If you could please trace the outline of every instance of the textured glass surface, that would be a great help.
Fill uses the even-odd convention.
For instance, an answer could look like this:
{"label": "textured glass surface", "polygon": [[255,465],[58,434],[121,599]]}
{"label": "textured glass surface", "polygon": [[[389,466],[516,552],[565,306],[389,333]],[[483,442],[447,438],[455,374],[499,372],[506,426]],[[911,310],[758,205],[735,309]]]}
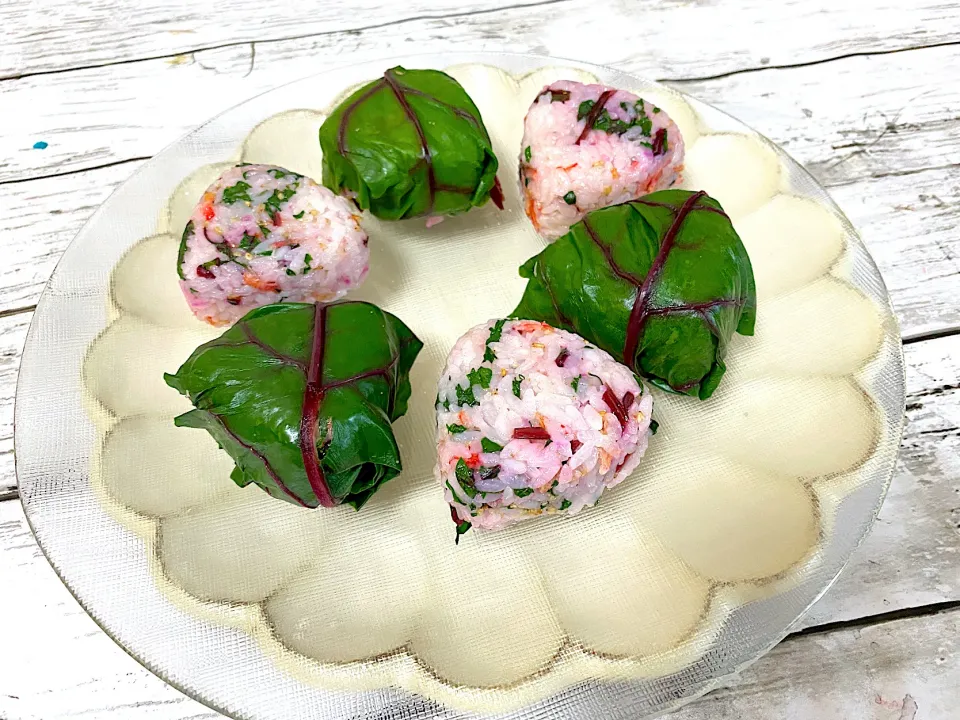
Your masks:
{"label": "textured glass surface", "polygon": [[[698,101],[618,71],[528,56],[451,54],[405,58],[324,72],[254,98],[211,121],[158,155],[110,197],[67,250],[40,301],[25,349],[17,397],[16,449],[21,498],[42,549],[70,589],[101,626],[140,662],[195,698],[237,718],[461,718],[483,713],[512,718],[636,718],[670,708],[705,692],[771,647],[831,583],[873,522],[892,473],[902,428],[904,385],[899,333],[880,274],[853,229],[819,185],[784,153],[736,120]],[[725,205],[752,256],[760,306],[756,338],[736,338],[728,355],[729,372],[716,396],[705,402],[657,393],[654,414],[662,426],[638,472],[578,517],[536,520],[501,533],[473,533],[454,547],[452,525],[433,477],[433,401],[437,373],[452,342],[470,326],[510,311],[523,289],[515,268],[544,246],[522,213],[515,180],[524,109],[543,84],[559,77],[599,80],[637,92],[663,107],[679,124],[687,146],[685,187],[706,189]],[[364,509],[307,512],[230,484],[230,464],[202,433],[171,426],[185,402],[161,382],[196,345],[218,333],[192,320],[175,283],[176,244],[187,214],[207,184],[232,161],[268,162],[320,177],[316,130],[330,105],[348,89],[395,65],[450,68],[480,106],[501,163],[508,210],[485,207],[426,230],[420,220],[389,224],[363,220],[371,238],[371,276],[357,295],[397,313],[424,341],[409,415],[396,425],[406,470]]]}

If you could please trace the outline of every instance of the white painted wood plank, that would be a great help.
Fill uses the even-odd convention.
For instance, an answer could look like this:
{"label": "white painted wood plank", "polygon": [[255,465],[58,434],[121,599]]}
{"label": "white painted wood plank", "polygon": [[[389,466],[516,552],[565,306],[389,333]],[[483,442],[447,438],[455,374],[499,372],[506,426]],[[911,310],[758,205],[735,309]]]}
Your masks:
{"label": "white painted wood plank", "polygon": [[[13,452],[13,414],[16,385],[21,355],[32,313],[28,312],[0,318],[0,498],[16,487],[16,481]],[[0,551],[4,545],[0,540]],[[0,578],[5,577],[0,572]]]}
{"label": "white painted wood plank", "polygon": [[139,167],[139,161],[56,178],[0,185],[0,239],[4,252],[3,266],[0,270],[0,313],[35,305],[62,253],[83,225],[116,187]]}
{"label": "white painted wood plank", "polygon": [[[960,305],[956,300],[960,286],[960,235],[955,231],[960,211],[960,180],[952,169],[935,169],[903,176],[894,175],[867,179],[831,188],[831,192],[862,233],[885,278],[901,320],[901,328],[905,337],[960,328]],[[5,271],[0,273],[0,313],[35,304],[61,253],[97,207],[117,185],[139,167],[139,161],[53,178],[0,185],[0,206],[8,210],[0,215],[0,237],[5,249]]]}
{"label": "white painted wood plank", "polygon": [[[165,58],[0,82],[0,108],[6,108],[4,133],[0,137],[0,182],[71,171],[151,155],[203,121],[245,99],[276,86],[346,61],[404,53],[438,51],[452,48],[476,50],[498,48],[505,36],[486,28],[475,29],[462,22],[399,31],[394,25],[358,35],[338,34],[256,45],[241,45]],[[960,163],[960,147],[955,141],[960,123],[960,89],[953,80],[960,75],[960,43],[950,46],[896,54],[849,58],[810,67],[766,70],[707,81],[679,84],[699,97],[724,106],[787,148],[824,180],[836,184],[871,175]],[[511,38],[510,51],[539,51],[603,62],[649,77],[681,79],[686,75],[663,63],[681,52],[701,58],[727,58],[726,47],[689,41],[677,6],[657,3],[653,8],[672,7],[670,22],[618,54],[606,43],[579,39],[578,30],[600,34],[596,19],[584,19],[583,26],[569,25],[570,15],[564,14],[555,21],[567,23],[565,34],[526,20],[530,10],[515,10],[519,34]],[[710,32],[715,43],[738,35]],[[40,139],[50,144],[45,150],[32,149]],[[826,22],[832,13],[815,14]],[[778,14],[779,5],[763,5]],[[629,54],[638,47],[642,55]]]}
{"label": "white painted wood plank", "polygon": [[957,129],[960,124],[960,88],[953,79],[960,75],[960,43],[953,45],[886,55],[854,57],[806,67],[767,70],[705,81],[677,82],[676,86],[705,101],[715,103],[775,140],[809,169],[823,184],[838,185],[869,176],[879,176],[960,164],[960,145],[957,141]]}
{"label": "white painted wood plank", "polygon": [[865,627],[790,638],[742,674],[739,680],[729,688],[720,690],[669,716],[670,720],[824,720],[949,720],[957,717],[957,689],[960,685],[960,609],[936,615],[898,620]]}
{"label": "white painted wood plank", "polygon": [[[950,78],[960,75],[960,46],[865,58],[853,58],[807,68],[767,71],[684,85],[701,97],[719,101],[789,148],[821,175],[865,236],[884,273],[901,315],[906,337],[960,327],[960,307],[955,303],[960,237],[953,231],[959,191],[951,163],[960,163],[960,123],[954,109],[960,105],[960,92]],[[27,124],[17,125],[0,139],[0,157],[10,156],[7,171],[28,173],[68,169],[74,154],[79,164],[152,153],[176,135],[205,118],[210,109],[180,102],[182,95],[203,92],[203,86],[218,87],[224,106],[234,102],[242,90],[259,90],[276,83],[275,63],[264,58],[265,69],[254,89],[241,76],[247,62],[220,50],[222,64],[165,67],[157,72],[183,73],[175,84],[149,74],[158,63],[136,63],[99,70],[115,74],[76,87],[37,84],[16,104],[51,109],[51,97],[61,98],[78,125],[46,150],[20,150],[37,137],[51,137],[41,125],[35,134]],[[11,256],[18,269],[11,282],[0,275],[0,310],[33,303],[55,256],[79,228],[83,212],[97,198],[105,198],[110,182],[131,170],[112,168],[56,179],[0,185],[0,203],[14,210],[0,220],[0,236],[16,235],[17,252]],[[902,179],[896,176],[930,166],[942,168]],[[46,157],[54,158],[52,167],[33,165]],[[135,89],[144,85],[157,89],[145,96]],[[63,76],[53,75],[29,80],[44,83]],[[49,132],[65,118],[54,113]],[[924,90],[916,89],[917,78],[925,78]],[[103,117],[116,118],[105,125]]]}
{"label": "white painted wood plank", "polygon": [[[960,412],[960,335],[910,344],[906,349],[908,387],[908,424],[898,467],[888,496],[872,533],[857,551],[837,585],[816,605],[802,625],[807,627],[937,603],[960,601]],[[0,450],[12,446],[13,386],[20,349],[31,313],[0,319],[0,407]],[[12,471],[0,473],[0,492],[14,488],[16,481]],[[11,466],[8,449],[0,460]]]}
{"label": "white painted wood plank", "polygon": [[0,502],[0,576],[3,580],[0,595],[0,615],[5,621],[0,627],[0,717],[4,720],[55,720],[63,718],[126,720],[165,720],[193,718],[208,720],[222,716],[189,699],[144,669],[108,638],[86,614],[61,583],[42,555],[23,517],[19,501]]}
{"label": "white painted wood plank", "polygon": [[830,192],[859,231],[880,269],[893,301],[900,322],[902,337],[909,338],[960,328],[960,235],[957,231],[960,215],[960,176],[955,168],[942,168],[902,176],[894,175],[867,179],[830,188]]}
{"label": "white painted wood plank", "polygon": [[[222,717],[180,694],[146,671],[109,640],[75,602],[45,562],[27,528],[18,502],[0,502],[0,575],[6,582],[0,597],[0,617],[14,618],[0,629],[0,717],[9,720],[63,720],[76,717],[103,720],[211,720]],[[872,626],[789,638],[742,675],[732,688],[720,690],[670,717],[674,720],[766,719],[775,717],[790,720],[902,720],[903,700],[909,695],[919,708],[916,718],[936,720],[951,718],[960,681],[960,610],[948,613],[882,623]]]}
{"label": "white painted wood plank", "polygon": [[[355,34],[358,28],[387,26],[413,18],[435,18],[444,22],[472,13],[497,11],[502,4],[492,0],[417,0],[407,3],[386,3],[381,0],[303,0],[295,6],[249,3],[238,0],[222,0],[216,3],[198,3],[187,0],[93,0],[89,2],[8,0],[0,8],[0,14],[5,30],[5,41],[0,60],[0,78],[173,54],[200,48],[335,33]],[[551,4],[548,0],[515,0],[510,7]],[[939,37],[937,33],[923,32],[921,38]]]}
{"label": "white painted wood plank", "polygon": [[960,382],[960,334],[911,344],[904,349],[907,363],[907,424],[895,475],[884,504],[870,535],[856,552],[839,580],[802,621],[802,628],[871,616],[902,609],[960,600]]}
{"label": "white painted wood plank", "polygon": [[178,54],[225,44],[274,43],[283,39],[347,35],[358,45],[382,43],[392,38],[413,47],[445,36],[468,48],[493,39],[506,51],[529,47],[560,57],[577,57],[603,63],[630,62],[672,77],[704,76],[767,65],[806,63],[852,53],[884,51],[957,41],[960,6],[936,0],[848,0],[843,3],[805,0],[714,2],[598,3],[587,0],[519,0],[506,5],[488,0],[417,0],[407,3],[383,3],[379,0],[302,0],[293,12],[278,12],[276,5],[227,0],[211,4],[177,0],[97,0],[92,2],[8,0],[0,9],[6,35],[0,58],[0,77]]}

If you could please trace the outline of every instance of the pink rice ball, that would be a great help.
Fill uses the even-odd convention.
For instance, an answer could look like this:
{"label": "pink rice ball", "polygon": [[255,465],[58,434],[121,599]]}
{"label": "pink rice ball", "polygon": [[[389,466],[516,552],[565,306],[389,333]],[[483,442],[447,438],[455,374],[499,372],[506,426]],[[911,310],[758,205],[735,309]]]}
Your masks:
{"label": "pink rice ball", "polygon": [[226,171],[206,190],[191,216],[181,239],[178,267],[181,288],[194,315],[215,326],[232,325],[253,308],[279,302],[333,302],[361,284],[369,270],[368,237],[359,224],[360,217],[350,203],[309,178],[277,166],[241,164]]}
{"label": "pink rice ball", "polygon": [[557,239],[590,211],[636,199],[646,194],[673,186],[680,180],[684,155],[684,143],[678,128],[665,111],[629,92],[599,85],[560,80],[546,87],[537,96],[526,115],[520,157],[520,182],[526,213],[537,231],[548,240]]}
{"label": "pink rice ball", "polygon": [[461,535],[469,526],[493,531],[539,515],[574,514],[595,504],[606,489],[616,486],[637,469],[651,436],[653,397],[628,368],[579,336],[535,320],[497,320],[474,327],[455,343],[439,381],[437,403],[437,433],[438,461],[435,471]]}

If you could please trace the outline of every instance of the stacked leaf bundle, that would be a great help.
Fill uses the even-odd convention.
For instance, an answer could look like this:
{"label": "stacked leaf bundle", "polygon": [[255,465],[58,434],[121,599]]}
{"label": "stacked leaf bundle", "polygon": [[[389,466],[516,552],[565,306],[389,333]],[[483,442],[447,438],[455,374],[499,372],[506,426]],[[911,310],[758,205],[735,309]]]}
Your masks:
{"label": "stacked leaf bundle", "polygon": [[[438,387],[438,473],[460,535],[472,526],[494,530],[539,514],[574,513],[591,505],[636,468],[655,429],[652,394],[638,378],[666,391],[709,398],[725,375],[725,350],[733,333],[754,333],[756,296],[750,260],[724,209],[705,193],[665,189],[681,179],[684,145],[677,126],[659,107],[623,90],[559,80],[538,93],[527,116],[520,160],[521,189],[533,227],[553,242],[519,269],[529,283],[510,320],[492,320],[469,331],[453,347]],[[408,372],[423,345],[398,318],[368,303],[348,302],[332,305],[270,304],[278,300],[336,299],[362,281],[367,271],[367,239],[344,198],[384,220],[426,217],[428,225],[503,197],[496,177],[498,163],[478,109],[459,82],[443,72],[395,67],[353,93],[333,111],[319,130],[325,188],[283,168],[241,165],[227,172],[202,198],[185,233],[178,265],[185,295],[197,315],[214,323],[240,320],[219,338],[200,347],[167,382],[192,400],[195,409],[175,419],[178,426],[205,428],[237,463],[232,478],[240,485],[256,484],[274,497],[311,508],[347,503],[359,508],[403,467],[391,423],[404,414],[411,391]]]}

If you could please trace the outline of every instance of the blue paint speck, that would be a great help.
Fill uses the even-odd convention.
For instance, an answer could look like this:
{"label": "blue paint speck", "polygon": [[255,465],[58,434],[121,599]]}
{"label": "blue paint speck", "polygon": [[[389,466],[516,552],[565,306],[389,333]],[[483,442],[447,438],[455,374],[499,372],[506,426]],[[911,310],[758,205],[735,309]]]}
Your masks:
{"label": "blue paint speck", "polygon": [[42,150],[47,148],[48,147],[48,143],[44,141],[39,141],[35,143],[34,142],[33,149],[37,149]]}

